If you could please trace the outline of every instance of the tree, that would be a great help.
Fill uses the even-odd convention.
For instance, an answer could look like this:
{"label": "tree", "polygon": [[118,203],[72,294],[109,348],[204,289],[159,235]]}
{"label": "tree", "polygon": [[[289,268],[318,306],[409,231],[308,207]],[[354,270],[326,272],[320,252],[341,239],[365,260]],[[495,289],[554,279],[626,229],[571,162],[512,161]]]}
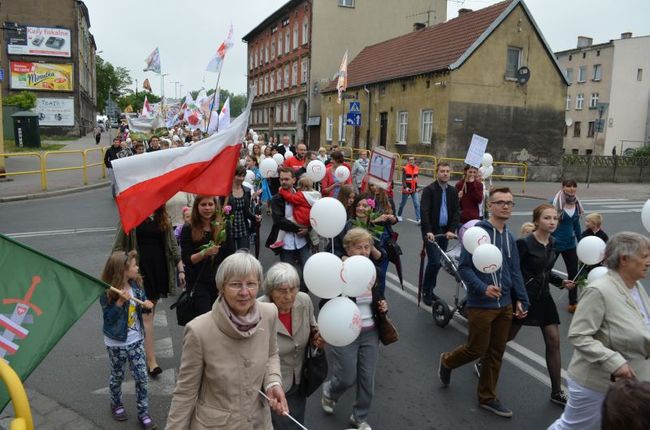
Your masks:
{"label": "tree", "polygon": [[131,92],[128,88],[133,82],[128,70],[123,67],[114,67],[110,62],[103,60],[100,56],[96,56],[97,105],[98,112],[105,112],[106,103],[110,94],[115,93],[120,95]]}
{"label": "tree", "polygon": [[[230,97],[230,109],[232,118],[239,116],[244,109],[246,105],[247,100],[247,96],[244,94],[235,95],[235,94],[225,89],[220,89],[219,108],[214,110],[220,110],[223,105],[228,97]],[[190,95],[195,99],[200,91],[201,90],[194,90],[190,91]],[[209,89],[206,94],[209,96],[215,92],[214,89]]]}
{"label": "tree", "polygon": [[2,102],[3,105],[11,106],[9,105],[17,106],[24,110],[28,110],[34,108],[36,105],[36,96],[32,93],[25,91],[21,92],[4,98]]}
{"label": "tree", "polygon": [[121,97],[117,100],[118,105],[123,112],[127,106],[131,106],[134,112],[137,112],[141,110],[143,106],[145,97],[146,96],[149,103],[157,103],[162,99],[156,95],[152,93],[142,91],[135,94],[133,93],[125,95]]}

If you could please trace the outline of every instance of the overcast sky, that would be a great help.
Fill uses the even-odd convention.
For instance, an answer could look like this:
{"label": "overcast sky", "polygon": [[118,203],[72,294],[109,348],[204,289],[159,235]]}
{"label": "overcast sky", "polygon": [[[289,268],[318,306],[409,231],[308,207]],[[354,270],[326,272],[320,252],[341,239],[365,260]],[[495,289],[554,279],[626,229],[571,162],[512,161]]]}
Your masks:
{"label": "overcast sky", "polygon": [[[152,72],[143,72],[144,60],[155,47],[159,46],[163,73],[169,73],[165,78],[165,95],[171,98],[180,87],[172,82],[181,82],[183,94],[199,87],[214,88],[217,76],[204,70],[213,53],[226,36],[229,24],[233,23],[235,46],[228,53],[224,64],[220,87],[238,93],[246,92],[246,46],[240,39],[287,0],[127,0],[84,0],[89,9],[92,32],[101,56],[116,66],[127,67],[141,89],[144,78],[149,78],[155,93],[160,93],[160,78]],[[596,44],[620,37],[620,33],[630,31],[634,36],[650,35],[650,0],[527,0],[526,3],[546,39],[555,52],[575,47],[578,34],[593,37]],[[447,19],[455,18],[460,6],[476,10],[498,2],[489,0],[457,0],[447,2]]]}

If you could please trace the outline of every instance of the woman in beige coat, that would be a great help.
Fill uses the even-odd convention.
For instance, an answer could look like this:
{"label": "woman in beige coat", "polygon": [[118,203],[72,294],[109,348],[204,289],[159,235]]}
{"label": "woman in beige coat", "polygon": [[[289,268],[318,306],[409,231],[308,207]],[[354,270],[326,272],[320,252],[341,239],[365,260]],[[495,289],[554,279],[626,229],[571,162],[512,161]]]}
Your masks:
{"label": "woman in beige coat", "polygon": [[[245,252],[238,252],[224,259],[216,273],[216,282],[220,294],[211,311],[194,319],[185,328],[182,358],[178,378],[167,421],[167,429],[232,429],[245,430],[272,429],[269,405],[277,414],[289,413],[282,387],[276,332],[278,323],[277,310],[274,305],[256,302],[257,293],[262,282],[262,266],[253,256]],[[271,400],[267,402],[258,392],[261,386]]]}
{"label": "woman in beige coat", "polygon": [[600,429],[602,403],[612,380],[624,378],[650,381],[650,301],[644,288],[639,281],[645,278],[650,264],[650,239],[637,233],[621,232],[610,238],[605,251],[605,263],[609,270],[606,274],[590,283],[585,289],[569,330],[569,339],[575,349],[568,370],[569,400],[561,417],[548,428],[554,430],[579,429]]}
{"label": "woman in beige coat", "polygon": [[[273,303],[278,309],[279,324],[277,326],[277,335],[283,385],[288,405],[293,417],[302,424],[304,424],[306,401],[306,396],[300,392],[301,373],[305,355],[305,350],[311,337],[313,347],[322,348],[324,343],[317,330],[312,301],[307,293],[299,292],[300,279],[296,270],[290,263],[276,263],[267,272],[264,282],[264,295],[257,300],[263,303]],[[274,430],[294,429],[298,427],[287,417],[272,415]]]}

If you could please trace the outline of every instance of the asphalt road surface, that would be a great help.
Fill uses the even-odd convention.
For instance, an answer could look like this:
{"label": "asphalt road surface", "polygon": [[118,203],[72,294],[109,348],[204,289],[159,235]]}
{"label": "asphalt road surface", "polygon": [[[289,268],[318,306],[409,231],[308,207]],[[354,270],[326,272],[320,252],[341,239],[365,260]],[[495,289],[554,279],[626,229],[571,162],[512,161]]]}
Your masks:
{"label": "asphalt road surface", "polygon": [[[479,408],[476,399],[476,378],[470,365],[453,371],[451,387],[441,388],[436,374],[439,354],[466,341],[466,323],[458,314],[446,328],[435,326],[429,307],[416,305],[416,290],[421,242],[418,226],[414,222],[412,207],[409,202],[402,221],[396,227],[404,253],[403,258],[405,283],[402,291],[394,274],[389,275],[387,293],[391,315],[400,331],[400,342],[381,348],[376,377],[375,396],[368,420],[374,429],[544,429],[559,416],[562,409],[549,401],[550,389],[544,358],[544,346],[540,331],[535,328],[525,327],[507,349],[498,389],[501,401],[515,412],[511,420],[497,417]],[[107,188],[47,199],[0,204],[0,232],[98,277],[111,248],[118,214]],[[109,368],[101,330],[101,308],[95,303],[63,338],[26,382],[26,386],[36,390],[106,429],[138,428],[135,418],[119,425],[111,419],[107,385]],[[170,403],[182,350],[182,328],[176,325],[175,316],[168,308],[171,298],[160,304],[155,324],[157,358],[165,373],[150,383],[151,414],[160,426],[164,423]],[[620,198],[584,201],[587,211],[599,211],[605,215],[604,229],[609,234],[624,230],[644,232],[639,213],[643,202]],[[320,410],[319,390],[309,399],[306,422],[308,429],[346,429],[355,392],[352,388],[339,402],[334,416],[327,416]],[[565,311],[568,299],[565,290],[555,290],[553,294],[560,311],[563,369],[572,355],[566,337],[571,316]],[[530,220],[531,211],[540,201],[516,197],[517,205],[509,226],[516,233],[523,222]],[[456,285],[449,275],[441,271],[436,292],[452,304]],[[125,405],[131,416],[135,416],[134,384],[129,376],[124,385]],[[278,259],[264,248],[260,258],[266,269]],[[270,218],[265,217],[262,232],[264,239],[270,227]],[[563,270],[560,261],[557,268]]]}

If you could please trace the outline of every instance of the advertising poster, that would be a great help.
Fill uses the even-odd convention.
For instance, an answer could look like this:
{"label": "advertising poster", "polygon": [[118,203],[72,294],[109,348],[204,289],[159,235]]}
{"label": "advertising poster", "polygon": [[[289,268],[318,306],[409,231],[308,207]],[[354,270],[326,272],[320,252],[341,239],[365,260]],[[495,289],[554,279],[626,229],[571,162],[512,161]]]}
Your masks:
{"label": "advertising poster", "polygon": [[10,85],[12,90],[34,90],[57,91],[73,91],[73,64],[67,64],[40,63],[26,62],[12,62],[10,64]]}
{"label": "advertising poster", "polygon": [[8,28],[7,48],[8,54],[21,55],[51,56],[68,58],[71,57],[71,31],[65,28],[37,27],[18,25]]}
{"label": "advertising poster", "polygon": [[39,126],[74,126],[74,98],[37,98],[36,111],[39,116]]}
{"label": "advertising poster", "polygon": [[465,160],[464,159],[465,164],[478,168],[481,166],[483,156],[485,152],[488,143],[488,139],[478,135],[473,134],[470,145]]}

